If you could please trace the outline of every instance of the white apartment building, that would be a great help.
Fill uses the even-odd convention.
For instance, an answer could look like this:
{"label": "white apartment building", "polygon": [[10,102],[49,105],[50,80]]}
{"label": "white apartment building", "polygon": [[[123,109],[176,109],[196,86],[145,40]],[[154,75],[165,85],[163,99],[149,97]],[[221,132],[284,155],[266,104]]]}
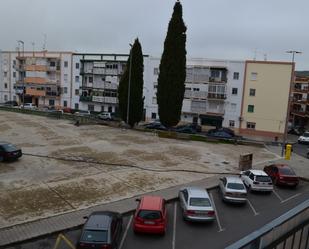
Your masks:
{"label": "white apartment building", "polygon": [[[241,103],[243,88],[245,61],[233,61],[206,59],[195,59],[187,58],[187,66],[185,95],[183,102],[181,121],[186,122],[197,122],[204,125],[220,125],[227,127],[238,128],[241,109]],[[145,67],[144,80],[144,94],[145,98],[144,105],[147,121],[158,119],[158,108],[156,100],[157,84],[159,69],[160,58],[151,57],[143,63]]]}

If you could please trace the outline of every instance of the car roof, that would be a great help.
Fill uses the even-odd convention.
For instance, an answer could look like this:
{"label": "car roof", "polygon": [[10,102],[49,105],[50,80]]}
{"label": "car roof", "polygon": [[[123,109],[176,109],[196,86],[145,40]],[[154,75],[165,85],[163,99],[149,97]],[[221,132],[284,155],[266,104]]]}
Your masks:
{"label": "car roof", "polygon": [[206,190],[202,188],[198,187],[189,187],[185,188],[188,190],[188,193],[190,197],[202,197],[209,198],[209,196]]}
{"label": "car roof", "polygon": [[4,141],[0,141],[0,145],[2,145],[11,144],[9,143]]}
{"label": "car roof", "polygon": [[113,217],[119,215],[118,213],[109,211],[97,211],[99,212],[95,212],[91,213],[84,227],[86,229],[105,230],[109,228]]}
{"label": "car roof", "polygon": [[259,175],[268,176],[263,170],[248,170],[255,175]]}
{"label": "car roof", "polygon": [[140,209],[151,210],[161,210],[161,209],[163,198],[159,196],[143,196],[141,199],[140,205],[139,207]]}
{"label": "car roof", "polygon": [[239,183],[243,184],[242,180],[237,176],[226,176],[227,183]]}

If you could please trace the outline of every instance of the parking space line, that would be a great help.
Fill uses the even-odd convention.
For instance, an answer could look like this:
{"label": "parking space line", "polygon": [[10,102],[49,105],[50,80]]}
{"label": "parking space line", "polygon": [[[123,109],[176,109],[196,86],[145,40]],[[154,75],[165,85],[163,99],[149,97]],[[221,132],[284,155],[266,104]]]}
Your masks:
{"label": "parking space line", "polygon": [[210,194],[209,192],[210,197],[212,201],[215,212],[216,219],[219,229],[218,233],[219,232],[221,232],[225,230],[225,228],[222,228],[219,218],[217,210],[215,204],[214,199],[211,192]]}
{"label": "parking space line", "polygon": [[282,204],[283,200],[277,192],[273,189],[273,192],[277,197],[280,201]]}
{"label": "parking space line", "polygon": [[288,198],[282,201],[282,203],[286,202],[296,197],[297,197],[303,193],[297,193],[299,194],[295,194],[295,195]]}
{"label": "parking space line", "polygon": [[174,207],[174,215],[173,228],[173,232],[172,245],[172,249],[175,249],[176,233],[176,228],[177,212],[177,202],[175,202]]}
{"label": "parking space line", "polygon": [[120,243],[119,245],[119,249],[121,249],[123,245],[124,241],[126,237],[131,224],[132,222],[133,216],[132,214],[127,225],[124,233]]}
{"label": "parking space line", "polygon": [[249,207],[250,205],[252,212],[253,210],[254,216],[260,215],[259,214],[255,209],[249,199],[247,197],[247,201],[249,205]]}

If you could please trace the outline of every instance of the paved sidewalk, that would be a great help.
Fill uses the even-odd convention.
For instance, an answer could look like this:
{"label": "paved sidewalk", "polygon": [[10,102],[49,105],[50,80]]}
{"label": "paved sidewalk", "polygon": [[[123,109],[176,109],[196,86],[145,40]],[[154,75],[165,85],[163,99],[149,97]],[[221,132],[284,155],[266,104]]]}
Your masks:
{"label": "paved sidewalk", "polygon": [[[89,215],[91,212],[101,210],[110,210],[122,213],[127,213],[133,211],[136,207],[136,200],[137,196],[134,197],[118,201],[92,207],[87,209],[75,211],[55,216],[21,224],[6,228],[0,229],[0,247],[24,241],[30,239],[58,232],[68,229],[80,226],[84,223],[83,217]],[[177,198],[179,189],[184,186],[194,185],[209,189],[218,186],[219,176],[212,177],[186,184],[180,185],[149,193],[153,195],[160,195],[169,201],[173,199]]]}

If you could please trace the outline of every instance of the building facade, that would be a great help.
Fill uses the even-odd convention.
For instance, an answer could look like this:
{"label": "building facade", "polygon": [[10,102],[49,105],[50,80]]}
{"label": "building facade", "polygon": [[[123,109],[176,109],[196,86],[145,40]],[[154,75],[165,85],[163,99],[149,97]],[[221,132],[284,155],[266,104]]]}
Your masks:
{"label": "building facade", "polygon": [[289,99],[291,87],[292,76],[294,72],[294,64],[286,62],[254,61],[246,61],[242,101],[240,129],[239,128],[240,134],[261,137],[267,137],[273,140],[279,139],[283,137],[285,132],[288,116]]}
{"label": "building facade", "polygon": [[293,127],[297,126],[302,127],[306,128],[304,129],[309,129],[309,77],[301,76],[303,77],[295,76],[294,82],[293,83],[292,94],[292,98],[290,112],[290,120],[292,124]]}
{"label": "building facade", "polygon": [[[245,61],[207,60],[209,59],[187,59],[186,77],[185,84],[185,91],[183,103],[181,121],[186,122],[197,122],[203,125],[220,126],[231,127],[237,130],[239,126],[239,121],[241,105],[242,90]],[[158,108],[156,99],[157,85],[157,80],[159,72],[159,68],[160,58],[150,57],[145,64],[144,94],[145,98],[144,104],[146,121],[158,119]]]}

